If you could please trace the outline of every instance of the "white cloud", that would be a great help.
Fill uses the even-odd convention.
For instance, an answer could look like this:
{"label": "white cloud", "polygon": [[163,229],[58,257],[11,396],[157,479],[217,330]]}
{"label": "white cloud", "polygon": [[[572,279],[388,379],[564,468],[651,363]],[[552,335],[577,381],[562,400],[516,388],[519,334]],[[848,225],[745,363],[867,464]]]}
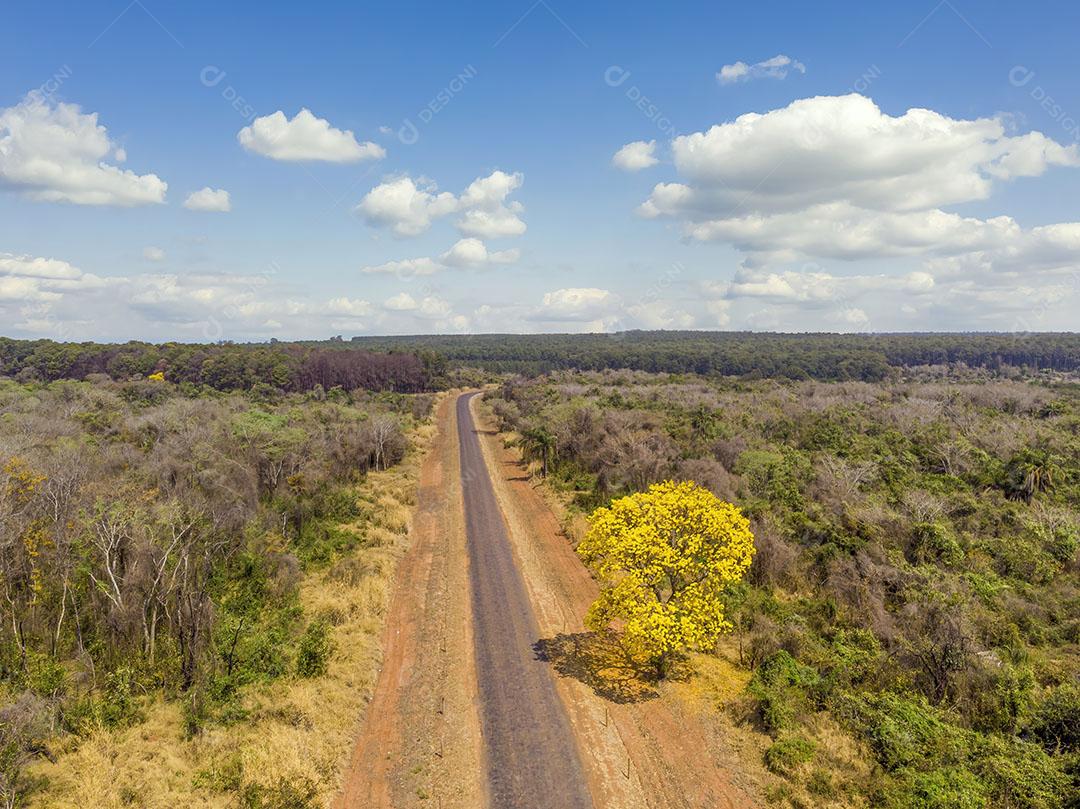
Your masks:
{"label": "white cloud", "polygon": [[387,299],[384,303],[384,308],[395,311],[411,311],[417,309],[417,304],[414,298],[406,292],[402,292]]}
{"label": "white cloud", "polygon": [[166,253],[162,248],[154,246],[146,246],[142,252],[143,258],[149,261],[156,262],[162,262],[166,257]]}
{"label": "white cloud", "polygon": [[326,308],[328,312],[335,315],[358,316],[365,316],[371,314],[373,310],[369,302],[361,299],[351,299],[346,296],[342,296],[331,299],[327,303]]}
{"label": "white cloud", "polygon": [[619,149],[612,158],[613,165],[625,171],[638,171],[656,165],[659,161],[655,156],[656,140],[638,141],[628,143]]}
{"label": "white cloud", "polygon": [[597,321],[616,314],[620,307],[620,302],[617,296],[609,290],[597,288],[563,288],[544,294],[541,305],[534,310],[530,319],[546,321]]}
{"label": "white cloud", "polygon": [[507,197],[522,185],[524,176],[520,173],[508,173],[497,170],[487,177],[474,180],[460,197],[459,208],[465,212],[456,225],[464,235],[488,239],[518,236],[526,231],[526,224],[518,216],[524,209],[520,202],[507,202]]}
{"label": "white cloud", "polygon": [[520,173],[511,174],[497,170],[488,176],[475,179],[459,197],[449,192],[439,192],[435,184],[422,178],[415,181],[408,176],[398,177],[375,186],[364,197],[355,210],[370,224],[377,227],[390,227],[398,236],[416,236],[428,230],[434,220],[456,213],[462,214],[456,225],[463,235],[487,239],[522,235],[527,227],[518,215],[524,210],[520,202],[507,202],[507,197],[522,185],[523,177]]}
{"label": "white cloud", "polygon": [[795,71],[801,74],[806,74],[805,65],[783,54],[778,55],[752,65],[741,61],[722,66],[717,75],[718,81],[722,84],[729,84],[761,78],[785,79],[790,71]]}
{"label": "white cloud", "polygon": [[448,302],[433,296],[427,296],[422,299],[416,310],[417,314],[422,317],[432,319],[444,319],[452,316],[452,308]]}
{"label": "white cloud", "polygon": [[195,211],[212,212],[229,212],[231,208],[230,196],[228,191],[220,189],[216,190],[209,187],[204,188],[189,195],[183,204],[185,208]]}
{"label": "white cloud", "polygon": [[451,305],[446,301],[435,296],[425,296],[418,302],[409,292],[402,292],[387,299],[382,306],[389,311],[407,313],[416,318],[427,320],[443,320],[454,317]]}
{"label": "white cloud", "polygon": [[386,154],[384,147],[372,142],[358,142],[352,131],[333,128],[328,121],[317,117],[304,107],[291,120],[280,110],[270,115],[256,118],[251,125],[240,130],[236,138],[244,148],[254,153],[280,161],[323,161],[341,163],[383,158]]}
{"label": "white cloud", "polygon": [[98,278],[66,261],[0,253],[0,320],[10,336],[44,336],[60,340],[186,339],[205,342],[223,339],[264,339],[270,336],[293,338],[321,338],[342,332],[371,333],[415,332],[419,330],[468,331],[469,319],[455,312],[449,302],[430,294],[416,301],[406,293],[390,299],[384,306],[374,306],[364,299],[343,292],[317,299],[299,295],[293,285],[282,283],[269,276],[222,273],[153,273]]}
{"label": "white cloud", "polygon": [[33,91],[14,107],[0,108],[0,187],[8,187],[23,192],[33,200],[90,205],[134,206],[164,202],[168,185],[155,174],[140,175],[109,163],[110,156],[115,163],[125,162],[126,154],[109,136],[105,126],[99,125],[97,113],[83,113],[77,105],[65,103],[55,104]]}
{"label": "white cloud", "polygon": [[368,274],[388,274],[402,278],[406,278],[423,275],[431,275],[442,269],[443,265],[428,257],[390,261],[377,265],[362,267],[361,272]]}
{"label": "white cloud", "polygon": [[96,275],[85,273],[68,262],[56,259],[0,253],[0,301],[11,302],[35,302],[59,300],[65,293],[102,288],[106,282]]}
{"label": "white cloud", "polygon": [[449,249],[436,258],[426,257],[389,261],[382,264],[362,267],[361,272],[368,274],[386,274],[404,278],[433,274],[449,268],[466,269],[477,269],[497,265],[504,265],[516,262],[520,257],[520,252],[517,248],[500,251],[489,251],[486,245],[478,239],[469,237],[458,241]]}
{"label": "white cloud", "polygon": [[[961,306],[974,298],[954,282],[1012,273],[1014,285],[1024,275],[1047,274],[1042,283],[1057,283],[1050,275],[1075,271],[1080,264],[1080,222],[1024,229],[1009,215],[980,219],[945,210],[946,206],[988,199],[997,185],[1015,178],[1039,176],[1054,166],[1080,167],[1077,145],[1060,145],[1039,132],[1011,135],[998,119],[958,120],[927,109],[912,109],[897,117],[884,114],[869,98],[854,95],[807,98],[764,114],[748,114],[704,131],[674,138],[671,144],[678,181],[658,183],[639,210],[643,216],[675,218],[689,240],[728,243],[744,254],[743,267],[749,271],[805,260],[908,260],[893,286],[878,284],[881,294],[914,295],[929,287]],[[835,289],[842,283],[859,295],[874,286],[869,275],[837,277],[820,273],[793,274],[789,271],[735,276],[729,290],[732,296],[815,306],[821,300],[836,300]]]}
{"label": "white cloud", "polygon": [[390,226],[398,236],[416,236],[428,230],[432,221],[455,211],[457,207],[457,201],[453,194],[446,192],[438,192],[435,184],[421,180],[419,185],[410,177],[404,176],[383,183],[370,190],[355,209],[374,227]]}
{"label": "white cloud", "polygon": [[801,209],[817,204],[841,203],[864,209],[887,211],[911,211],[988,198],[995,181],[1042,174],[1050,165],[1080,166],[1077,145],[1063,146],[1036,132],[1014,137],[1006,135],[1002,123],[996,119],[956,120],[927,109],[912,109],[900,117],[886,115],[869,99],[854,93],[848,96],[807,98],[764,114],[751,113],[707,130],[675,138],[672,145],[676,169],[688,182],[671,187],[659,186],[645,209],[647,214],[684,213],[698,221],[739,211],[779,212]]}
{"label": "white cloud", "polygon": [[476,238],[464,238],[455,243],[449,250],[440,256],[441,261],[445,266],[457,267],[476,268],[494,264],[510,264],[516,262],[520,256],[520,252],[517,248],[501,251],[489,251],[484,243]]}

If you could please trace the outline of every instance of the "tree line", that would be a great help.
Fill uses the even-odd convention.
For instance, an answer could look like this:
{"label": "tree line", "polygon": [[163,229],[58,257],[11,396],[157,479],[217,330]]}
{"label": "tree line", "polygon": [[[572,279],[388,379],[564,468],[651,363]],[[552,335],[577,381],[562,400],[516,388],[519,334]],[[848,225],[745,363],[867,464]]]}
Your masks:
{"label": "tree line", "polygon": [[411,351],[376,352],[297,343],[237,344],[230,343],[206,344],[129,342],[124,344],[62,343],[49,340],[23,341],[0,337],[0,376],[10,376],[25,381],[53,381],[63,379],[84,379],[95,374],[103,374],[119,381],[161,373],[167,381],[207,387],[223,391],[246,390],[262,384],[288,392],[339,387],[348,390],[362,389],[415,393],[430,389],[433,359]]}
{"label": "tree line", "polygon": [[452,365],[480,367],[493,371],[535,375],[557,370],[599,370],[621,368],[659,373],[688,373],[798,379],[881,381],[897,369],[929,365],[963,365],[994,370],[1009,367],[1037,370],[1072,371],[1080,370],[1080,335],[1068,333],[986,334],[795,334],[677,331],[630,331],[613,334],[533,335],[456,335],[352,338],[352,345],[370,350],[431,351]]}

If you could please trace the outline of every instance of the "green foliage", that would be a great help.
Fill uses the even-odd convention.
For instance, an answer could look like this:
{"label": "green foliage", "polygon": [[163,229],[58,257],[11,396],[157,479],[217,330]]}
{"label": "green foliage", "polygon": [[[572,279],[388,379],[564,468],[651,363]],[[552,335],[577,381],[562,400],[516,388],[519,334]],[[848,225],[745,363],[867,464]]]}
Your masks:
{"label": "green foliage", "polygon": [[915,560],[921,564],[937,562],[950,567],[955,567],[963,561],[964,551],[949,527],[939,522],[921,522],[912,526],[913,541],[912,550]]}
{"label": "green foliage", "polygon": [[353,344],[373,351],[436,351],[449,365],[481,367],[494,372],[533,374],[572,369],[588,371],[627,369],[650,372],[743,376],[755,379],[767,378],[883,381],[898,368],[953,363],[996,370],[1003,365],[1027,366],[1064,371],[1080,368],[1080,338],[1075,334],[1029,334],[1020,342],[1012,335],[910,334],[880,335],[788,334],[682,331],[629,331],[616,334],[533,335],[449,335],[353,338]]}
{"label": "green foliage", "polygon": [[297,653],[296,669],[299,676],[307,678],[322,676],[326,673],[330,656],[333,651],[333,644],[330,634],[330,628],[327,621],[323,619],[316,619],[309,624],[300,641]]}
{"label": "green foliage", "polygon": [[888,809],[983,809],[991,805],[987,789],[981,780],[966,768],[945,766],[926,771],[905,769],[896,773],[882,792],[883,804]]}
{"label": "green foliage", "polygon": [[799,663],[786,650],[780,650],[765,660],[752,677],[748,690],[759,702],[763,721],[768,731],[775,735],[793,726],[798,718],[811,710],[813,705],[814,692],[820,683],[820,675],[816,669]]}
{"label": "green foliage", "polygon": [[68,672],[61,662],[50,655],[40,652],[29,650],[25,655],[23,672],[19,678],[22,687],[42,697],[55,699],[63,695],[68,688],[69,680]]}
{"label": "green foliage", "polygon": [[1053,688],[1038,705],[1034,711],[1027,728],[1027,734],[1042,745],[1050,753],[1065,752],[1071,753],[1080,752],[1080,683],[1073,681]]}
{"label": "green foliage", "polygon": [[[306,627],[298,596],[303,569],[328,564],[359,545],[384,509],[380,503],[361,513],[354,486],[373,465],[377,449],[380,469],[400,461],[408,445],[402,428],[430,411],[430,397],[419,403],[402,392],[372,398],[351,388],[333,403],[261,388],[249,396],[219,394],[191,381],[181,390],[169,381],[146,380],[163,356],[146,357],[119,351],[108,356],[139,360],[109,368],[143,380],[118,384],[105,378],[28,386],[0,380],[0,449],[0,513],[0,584],[0,719],[25,702],[48,721],[48,733],[89,735],[104,729],[122,729],[142,721],[146,704],[161,697],[181,706],[185,736],[195,737],[213,726],[248,719],[247,689],[287,675],[316,676],[326,668],[331,646],[325,622]],[[245,376],[223,356],[253,358],[257,354],[223,351],[206,368]],[[16,743],[17,760],[37,754]],[[259,799],[274,806],[276,792]],[[52,372],[64,372],[61,356]]]}
{"label": "green foliage", "polygon": [[799,736],[790,736],[774,742],[767,750],[764,757],[766,765],[774,772],[783,775],[791,775],[801,766],[810,762],[813,758],[817,748],[816,744],[812,741]]}

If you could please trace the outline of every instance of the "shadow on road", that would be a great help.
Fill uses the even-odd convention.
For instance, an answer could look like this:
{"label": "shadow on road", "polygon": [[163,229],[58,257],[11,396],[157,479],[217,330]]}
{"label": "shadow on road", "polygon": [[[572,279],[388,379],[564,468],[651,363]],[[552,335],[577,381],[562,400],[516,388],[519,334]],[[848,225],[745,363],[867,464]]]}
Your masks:
{"label": "shadow on road", "polygon": [[631,658],[625,652],[614,633],[583,632],[571,634],[561,634],[537,641],[533,646],[537,659],[550,663],[559,675],[576,679],[593,689],[598,696],[616,703],[633,703],[652,699],[658,696],[651,683],[643,677]]}

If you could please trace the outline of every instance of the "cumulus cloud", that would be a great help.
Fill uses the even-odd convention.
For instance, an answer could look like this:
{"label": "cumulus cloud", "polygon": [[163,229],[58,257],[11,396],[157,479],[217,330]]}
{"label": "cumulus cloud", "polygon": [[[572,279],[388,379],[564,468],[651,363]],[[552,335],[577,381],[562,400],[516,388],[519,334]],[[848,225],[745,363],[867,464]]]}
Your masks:
{"label": "cumulus cloud", "polygon": [[617,313],[620,307],[619,298],[609,290],[598,288],[562,288],[544,294],[541,305],[534,310],[530,319],[545,321],[570,321],[579,322],[600,321]]}
{"label": "cumulus cloud", "polygon": [[166,257],[166,253],[162,248],[154,246],[149,246],[144,248],[142,254],[144,259],[155,262],[162,262]]}
{"label": "cumulus cloud", "polygon": [[[1060,144],[1038,132],[1014,134],[995,118],[955,119],[927,109],[911,109],[899,116],[886,115],[869,98],[853,95],[802,99],[764,114],[753,113],[671,141],[677,180],[658,183],[638,211],[644,216],[671,218],[681,223],[684,235],[692,241],[729,243],[744,254],[743,267],[752,271],[805,260],[869,261],[879,259],[919,261],[922,281],[979,277],[982,273],[1066,272],[1080,264],[1080,224],[1069,223],[1026,229],[1008,215],[981,219],[945,210],[948,206],[988,199],[998,185],[1017,178],[1040,176],[1051,168],[1080,166],[1078,146]],[[780,272],[746,280],[737,276],[730,287],[733,294],[780,297],[807,303],[831,296],[835,281],[809,274],[801,282]],[[862,291],[866,281],[848,281]],[[912,295],[917,291],[903,286],[899,292]]]}
{"label": "cumulus cloud", "polygon": [[279,161],[321,161],[343,163],[384,158],[386,154],[384,147],[372,142],[358,142],[353,131],[333,128],[326,119],[319,118],[304,107],[291,120],[280,110],[270,115],[256,118],[251,125],[240,130],[236,138],[244,148],[254,153]]}
{"label": "cumulus cloud", "polygon": [[502,251],[489,251],[486,246],[479,238],[464,238],[455,243],[451,248],[440,256],[440,260],[444,265],[454,267],[476,268],[496,264],[510,264],[516,262],[520,256],[520,251],[515,248]]}
{"label": "cumulus cloud", "polygon": [[193,211],[212,212],[229,212],[231,208],[230,196],[228,191],[220,189],[216,190],[209,187],[204,188],[189,195],[183,204],[185,208]]}
{"label": "cumulus cloud", "polygon": [[804,64],[785,55],[781,54],[751,65],[741,61],[722,66],[716,77],[721,84],[729,84],[762,78],[785,79],[790,71],[795,71],[801,74],[806,74],[806,69]]}
{"label": "cumulus cloud", "polygon": [[427,320],[442,320],[453,316],[452,306],[446,301],[435,296],[426,296],[417,301],[409,292],[402,292],[387,299],[383,305],[384,309],[395,312],[406,312],[414,317]]}
{"label": "cumulus cloud", "polygon": [[448,192],[439,192],[434,184],[422,179],[418,182],[406,175],[380,184],[368,191],[355,210],[370,224],[377,227],[391,227],[394,233],[400,236],[413,236],[421,234],[430,228],[432,220],[448,215],[457,209],[458,203],[454,195]]}
{"label": "cumulus cloud", "polygon": [[417,304],[414,298],[408,292],[402,292],[387,299],[384,303],[384,308],[395,311],[410,311],[417,309]]}
{"label": "cumulus cloud", "polygon": [[97,276],[85,273],[68,262],[56,259],[0,253],[0,302],[29,303],[59,300],[65,292],[99,288],[105,283]]}
{"label": "cumulus cloud", "polygon": [[617,151],[612,159],[613,165],[625,171],[638,171],[655,165],[660,161],[655,157],[656,143],[655,139],[648,141],[637,141],[626,144]]}
{"label": "cumulus cloud", "polygon": [[526,226],[519,215],[524,209],[521,203],[506,199],[523,183],[523,175],[496,170],[486,177],[476,178],[459,197],[449,192],[440,192],[434,183],[423,178],[415,180],[407,176],[391,179],[372,188],[355,209],[371,226],[388,227],[398,236],[415,236],[427,231],[434,220],[456,213],[462,214],[456,225],[463,235],[484,239],[519,236],[525,232]]}
{"label": "cumulus cloud", "polygon": [[382,264],[363,267],[361,271],[368,274],[386,274],[404,278],[422,275],[430,275],[448,268],[478,269],[495,265],[503,265],[515,263],[520,258],[520,252],[517,248],[500,251],[490,251],[481,240],[472,237],[459,240],[445,252],[436,258],[426,257],[390,261]]}
{"label": "cumulus cloud", "polygon": [[134,206],[164,202],[168,185],[155,174],[138,174],[115,165],[126,160],[126,152],[110,138],[105,127],[99,124],[97,113],[83,113],[78,105],[53,102],[32,91],[16,106],[0,109],[0,186],[20,191],[33,200],[89,205]]}
{"label": "cumulus cloud", "polygon": [[912,211],[988,198],[996,181],[1041,175],[1050,166],[1080,166],[1077,145],[1062,146],[1038,132],[1009,137],[998,119],[957,120],[927,109],[913,109],[896,117],[885,114],[868,98],[853,93],[847,96],[807,98],[764,114],[750,113],[706,131],[677,137],[672,143],[675,167],[686,183],[659,185],[643,211],[646,215],[685,214],[693,220],[706,220],[742,209],[769,213],[796,210],[819,204],[845,203],[854,207],[882,211]]}
{"label": "cumulus cloud", "polygon": [[392,275],[402,278],[406,278],[433,274],[443,269],[443,265],[427,256],[413,259],[395,260],[376,265],[362,267],[361,272],[368,274],[383,274]]}

